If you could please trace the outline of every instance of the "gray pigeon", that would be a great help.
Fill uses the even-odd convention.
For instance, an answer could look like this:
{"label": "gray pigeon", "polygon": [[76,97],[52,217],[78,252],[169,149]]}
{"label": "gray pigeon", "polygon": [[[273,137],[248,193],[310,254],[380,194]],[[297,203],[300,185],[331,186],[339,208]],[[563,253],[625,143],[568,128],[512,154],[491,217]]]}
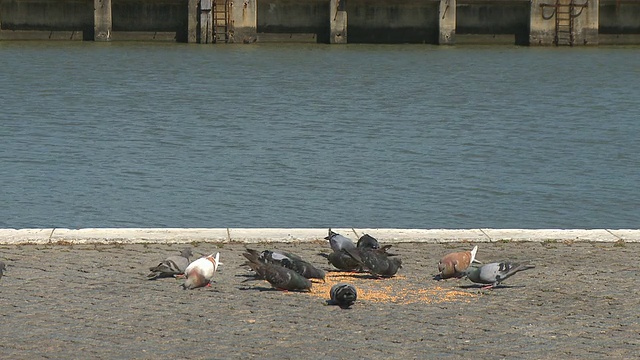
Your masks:
{"label": "gray pigeon", "polygon": [[357,292],[354,286],[349,284],[341,283],[339,284],[333,285],[330,291],[330,299],[327,303],[330,305],[339,305],[343,309],[347,309],[356,301],[357,297]]}
{"label": "gray pigeon", "polygon": [[342,250],[351,249],[355,249],[356,245],[348,238],[344,236],[334,232],[330,228],[327,237],[324,238],[329,241],[330,245],[334,252],[338,252]]}
{"label": "gray pigeon", "polygon": [[343,271],[353,271],[359,268],[359,262],[357,261],[346,252],[342,251],[336,252],[334,251],[328,255],[322,253],[318,254],[328,259],[329,264],[333,265],[336,268]]}
{"label": "gray pigeon", "polygon": [[246,252],[242,255],[250,261],[245,264],[249,266],[258,274],[259,278],[263,279],[269,282],[274,288],[282,290],[299,291],[308,291],[311,289],[312,285],[311,281],[294,271],[280,265],[267,262],[263,262],[255,252]]}
{"label": "gray pigeon", "polygon": [[[278,251],[264,250],[257,257],[264,262],[275,264],[282,266],[295,271],[301,275],[308,279],[319,279],[324,281],[326,275],[324,271],[314,266],[300,257],[296,255],[286,252]],[[257,254],[258,252],[251,249],[247,249],[247,252]]]}
{"label": "gray pigeon", "polygon": [[156,266],[150,268],[151,273],[146,276],[150,280],[184,274],[185,271],[190,262],[189,258],[194,255],[189,247],[181,251],[180,255],[170,256],[164,260]]}
{"label": "gray pigeon", "polygon": [[502,262],[489,263],[479,267],[470,267],[465,270],[465,274],[469,280],[475,283],[484,284],[491,284],[481,288],[488,289],[496,287],[503,281],[517,273],[517,272],[535,268],[535,265],[522,264],[506,261]]}
{"label": "gray pigeon", "polygon": [[5,270],[6,272],[6,266],[4,262],[0,261],[0,279],[1,279],[4,273]]}
{"label": "gray pigeon", "polygon": [[370,249],[366,248],[356,249],[349,249],[345,251],[354,258],[365,269],[375,276],[384,277],[393,277],[402,266],[401,259],[389,256],[386,251],[392,246],[390,245],[386,245],[378,249]]}
{"label": "gray pigeon", "polygon": [[360,237],[357,243],[357,248],[365,248],[376,249],[380,248],[379,242],[374,238],[368,234],[364,234],[364,235]]}

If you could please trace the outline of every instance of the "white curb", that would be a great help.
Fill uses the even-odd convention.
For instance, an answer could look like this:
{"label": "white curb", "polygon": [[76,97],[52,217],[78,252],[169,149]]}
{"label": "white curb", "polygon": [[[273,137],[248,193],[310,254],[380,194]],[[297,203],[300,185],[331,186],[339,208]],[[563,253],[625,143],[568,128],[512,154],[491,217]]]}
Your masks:
{"label": "white curb", "polygon": [[[47,229],[0,229],[0,244],[42,244],[55,243],[59,244],[118,243],[128,244],[145,243],[237,242],[242,243],[277,242],[300,242],[323,241],[329,229],[291,228],[94,228],[76,229],[51,228]],[[588,242],[640,242],[640,230],[632,229],[372,229],[333,228],[334,231],[356,240],[361,235],[367,233],[384,243],[412,242],[433,243],[466,242],[473,243],[507,241],[520,242],[567,241]]]}

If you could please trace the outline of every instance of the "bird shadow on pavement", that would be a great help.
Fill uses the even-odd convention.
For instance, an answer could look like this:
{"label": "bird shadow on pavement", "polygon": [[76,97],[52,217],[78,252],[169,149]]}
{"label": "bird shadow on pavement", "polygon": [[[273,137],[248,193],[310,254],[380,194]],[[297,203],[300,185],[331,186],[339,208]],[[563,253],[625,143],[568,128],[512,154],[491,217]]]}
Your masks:
{"label": "bird shadow on pavement", "polygon": [[250,290],[262,292],[266,291],[271,292],[284,292],[301,293],[309,292],[307,291],[285,290],[277,289],[272,287],[254,286],[246,286],[248,287],[243,287],[237,288],[242,291],[246,291]]}
{"label": "bird shadow on pavement", "polygon": [[248,290],[259,291],[261,292],[266,291],[281,291],[272,287],[254,286],[247,286],[245,287],[239,287],[238,289],[242,291]]}
{"label": "bird shadow on pavement", "polygon": [[348,272],[336,270],[328,270],[327,272],[329,273],[340,274],[341,276],[354,278],[357,279],[379,279],[383,277],[381,277],[375,276],[369,273],[363,272]]}
{"label": "bird shadow on pavement", "polygon": [[[474,284],[471,284],[467,285],[461,285],[457,286],[458,288],[463,289],[481,289],[486,285]],[[507,289],[512,288],[523,288],[526,286],[522,285],[502,285],[502,284],[489,289],[498,289],[503,288]]]}

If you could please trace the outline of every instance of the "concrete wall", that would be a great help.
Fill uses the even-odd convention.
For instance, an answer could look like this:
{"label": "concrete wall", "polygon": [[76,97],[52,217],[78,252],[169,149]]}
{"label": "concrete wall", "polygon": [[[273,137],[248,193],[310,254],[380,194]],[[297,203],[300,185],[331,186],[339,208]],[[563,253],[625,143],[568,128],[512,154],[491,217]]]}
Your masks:
{"label": "concrete wall", "polygon": [[428,0],[347,0],[346,9],[348,16],[348,43],[424,43],[437,44],[439,40],[439,13],[440,1]]}
{"label": "concrete wall", "polygon": [[640,34],[640,1],[636,0],[600,0],[599,29],[599,33],[604,34]]}
{"label": "concrete wall", "polygon": [[257,29],[258,37],[264,33],[295,34],[305,33],[310,34],[314,34],[315,41],[324,43],[328,43],[330,34],[329,23],[329,16],[330,9],[329,0],[258,0],[257,5]]}
{"label": "concrete wall", "polygon": [[233,2],[232,11],[232,17],[234,32],[233,37],[235,42],[251,43],[257,40],[257,16],[259,0],[237,0]]}
{"label": "concrete wall", "polygon": [[[530,45],[541,45],[546,46],[553,45],[555,33],[555,17],[553,8],[545,5],[554,3],[553,1],[545,0],[531,0],[531,17],[529,37],[530,39]],[[576,4],[585,4],[582,8],[578,7],[574,10],[575,14],[574,23],[574,45],[598,45],[599,0],[583,0],[581,1],[576,1]],[[564,1],[568,4],[568,0]]]}
{"label": "concrete wall", "polygon": [[[337,2],[329,0],[232,0],[231,16],[234,42],[264,41],[270,35],[278,35],[274,41],[300,40],[327,43],[405,43],[460,44],[466,43],[465,38],[474,37],[482,40],[473,42],[500,43],[500,36],[510,44],[553,45],[554,31],[554,19],[544,19],[542,4],[553,5],[555,0],[344,0],[337,11]],[[140,40],[164,40],[186,42],[197,42],[199,0],[0,0],[0,39],[27,39]],[[589,4],[575,20],[575,45],[607,43],[640,44],[640,0],[584,0]]]}
{"label": "concrete wall", "polygon": [[9,0],[0,0],[0,30],[11,31],[36,31],[59,32],[83,32],[82,36],[84,40],[93,40],[94,12],[94,0],[67,0],[63,1],[45,0],[31,0],[27,1]]}
{"label": "concrete wall", "polygon": [[187,7],[185,0],[149,0],[145,1],[137,0],[112,0],[113,31],[182,31],[187,25]]}
{"label": "concrete wall", "polygon": [[512,35],[511,39],[513,43],[521,45],[528,45],[529,26],[531,9],[530,0],[496,1],[458,0],[457,5],[457,22],[456,35],[466,34],[483,35]]}

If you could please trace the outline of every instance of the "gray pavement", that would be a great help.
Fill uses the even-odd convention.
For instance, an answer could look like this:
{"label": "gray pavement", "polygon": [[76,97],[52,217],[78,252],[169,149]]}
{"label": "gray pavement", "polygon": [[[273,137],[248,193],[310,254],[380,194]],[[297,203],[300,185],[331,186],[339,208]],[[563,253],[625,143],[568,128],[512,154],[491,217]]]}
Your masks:
{"label": "gray pavement", "polygon": [[[378,280],[359,274],[330,273],[326,284],[314,283],[314,293],[275,292],[263,281],[244,282],[249,274],[241,254],[245,247],[289,250],[328,270],[332,269],[317,252],[328,252],[326,241],[251,242],[189,242],[185,237],[183,243],[77,243],[58,240],[42,244],[0,244],[0,261],[7,263],[7,270],[0,282],[0,358],[5,359],[211,359],[236,358],[333,359],[513,358],[526,359],[636,359],[640,341],[640,290],[639,265],[636,259],[640,243],[619,241],[597,242],[549,239],[538,241],[498,241],[479,243],[478,259],[485,262],[504,259],[533,262],[537,267],[508,279],[502,288],[481,291],[467,280],[433,281],[438,259],[447,252],[470,249],[476,242],[395,242],[391,250],[403,259],[403,267],[395,278]],[[198,253],[220,252],[222,264],[212,287],[187,291],[180,289],[181,279],[145,280],[148,268],[183,248],[187,242]],[[358,288],[361,297],[349,311],[325,304],[330,283],[347,280]]]}

